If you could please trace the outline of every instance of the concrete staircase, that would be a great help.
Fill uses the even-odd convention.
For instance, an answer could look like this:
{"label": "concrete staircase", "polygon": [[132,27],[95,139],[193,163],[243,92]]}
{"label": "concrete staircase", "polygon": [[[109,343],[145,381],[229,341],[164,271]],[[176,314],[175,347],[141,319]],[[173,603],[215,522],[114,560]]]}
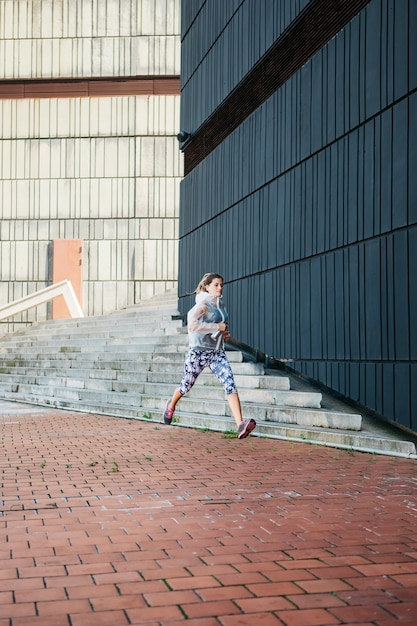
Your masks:
{"label": "concrete staircase", "polygon": [[[105,316],[45,322],[31,327],[25,331],[0,338],[0,398],[76,411],[161,422],[166,401],[180,381],[184,357],[187,350],[187,333],[180,319],[173,319],[178,312],[176,294],[172,292],[124,310]],[[323,406],[323,395],[313,388],[292,389],[290,377],[277,370],[266,370],[262,364],[245,360],[241,352],[229,350],[228,355],[238,385],[244,417],[254,417],[258,425],[253,435],[288,439],[350,449],[413,457],[416,453],[414,444],[392,429],[364,428],[364,418],[345,406],[337,409]],[[236,430],[222,388],[211,372],[206,371],[200,377],[188,396],[182,399],[175,414],[174,425],[229,432]]]}

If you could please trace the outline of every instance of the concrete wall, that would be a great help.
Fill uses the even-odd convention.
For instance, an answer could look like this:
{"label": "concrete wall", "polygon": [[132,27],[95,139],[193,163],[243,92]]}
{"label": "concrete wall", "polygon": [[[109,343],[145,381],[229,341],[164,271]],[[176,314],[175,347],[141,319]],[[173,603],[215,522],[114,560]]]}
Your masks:
{"label": "concrete wall", "polygon": [[[175,287],[177,278],[177,238],[179,182],[182,174],[182,161],[175,136],[179,127],[179,95],[116,95],[120,83],[111,84],[111,77],[179,75],[179,0],[78,0],[6,0],[0,3],[0,79],[10,81],[9,90],[24,80],[56,79],[61,81],[56,97],[0,99],[0,303],[4,304],[51,284],[52,239],[84,239],[83,280],[83,308],[86,315],[106,313]],[[111,95],[99,97],[64,97],[62,78],[108,78]],[[0,325],[0,333],[18,328],[29,321],[44,319],[50,314],[46,304]]]}
{"label": "concrete wall", "polygon": [[152,75],[170,75],[179,73],[179,36],[180,4],[178,0],[1,0],[0,8],[0,77],[9,79],[26,78],[57,78]]}

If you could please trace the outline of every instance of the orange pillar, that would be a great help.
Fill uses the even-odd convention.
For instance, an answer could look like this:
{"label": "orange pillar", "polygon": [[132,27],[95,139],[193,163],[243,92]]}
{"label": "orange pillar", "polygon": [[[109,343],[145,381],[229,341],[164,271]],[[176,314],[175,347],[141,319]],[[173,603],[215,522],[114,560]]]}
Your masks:
{"label": "orange pillar", "polygon": [[[52,282],[54,284],[66,279],[70,281],[81,306],[82,306],[82,262],[83,240],[79,239],[53,239],[52,270]],[[70,317],[70,315],[63,296],[59,296],[52,301],[52,319],[62,319]]]}

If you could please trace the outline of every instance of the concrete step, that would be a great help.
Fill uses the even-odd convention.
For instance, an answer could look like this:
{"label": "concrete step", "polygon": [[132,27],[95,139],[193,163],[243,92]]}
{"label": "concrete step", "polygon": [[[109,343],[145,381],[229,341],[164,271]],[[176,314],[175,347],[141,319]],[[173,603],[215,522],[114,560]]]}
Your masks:
{"label": "concrete step", "polygon": [[45,327],[41,329],[33,327],[24,334],[20,333],[0,337],[0,345],[5,348],[36,343],[40,344],[51,342],[55,344],[61,343],[64,345],[70,341],[80,342],[94,338],[103,339],[131,338],[162,337],[172,337],[181,336],[185,344],[187,343],[187,330],[178,322],[155,324],[155,322],[146,324],[141,320],[137,320],[133,323],[120,325],[108,324],[99,327],[92,325],[81,327],[52,328]]}
{"label": "concrete step", "polygon": [[[70,368],[66,361],[58,361],[63,366],[59,367],[55,364],[51,367],[23,367],[5,368],[0,373],[0,381],[24,382],[28,380],[55,380],[59,378],[60,380],[71,379],[76,375],[87,383],[91,379],[116,380],[120,382],[135,382],[139,380],[143,382],[151,382],[161,384],[167,384],[167,375],[171,374],[174,385],[178,386],[181,377],[181,373],[176,366],[167,365],[155,371],[151,363],[137,363],[125,362],[125,368],[86,368],[82,367]],[[235,377],[240,389],[269,391],[273,393],[277,391],[284,392],[289,390],[289,377],[274,377],[267,386],[264,380],[265,376],[240,376]],[[210,372],[203,372],[196,383],[200,386],[217,387],[221,389],[216,377]],[[244,371],[245,364],[234,364],[233,369]]]}
{"label": "concrete step", "polygon": [[[92,365],[89,369],[78,367],[76,372],[79,379],[83,379],[87,386],[89,380],[115,381],[119,383],[137,383],[138,381],[169,385],[171,387],[178,386],[181,376],[178,366],[167,365],[159,371],[153,371],[152,361],[148,363],[132,363],[132,369],[117,369],[97,368]],[[40,384],[47,384],[58,379],[62,381],[74,378],[74,369],[65,367],[66,362],[62,361],[62,367],[51,367],[7,368],[7,371],[0,371],[0,382],[6,382]],[[273,395],[277,391],[290,391],[289,378],[284,376],[246,375],[235,375],[235,379],[239,389],[271,391]],[[214,375],[210,372],[204,371],[200,376],[197,382],[198,386],[217,387],[222,394],[223,391]],[[234,371],[244,369],[247,364],[232,364]],[[124,365],[129,366],[129,361]]]}
{"label": "concrete step", "polygon": [[62,346],[56,350],[49,348],[42,349],[30,348],[26,351],[22,351],[4,354],[0,355],[0,363],[11,365],[36,360],[43,359],[53,361],[66,359],[71,360],[76,359],[81,360],[85,359],[93,362],[100,361],[116,361],[131,360],[134,358],[140,359],[143,354],[145,358],[155,350],[161,353],[172,354],[178,354],[183,362],[185,353],[183,345],[170,343],[164,344],[147,342],[141,345],[125,344],[93,346]]}
{"label": "concrete step", "polygon": [[111,344],[111,343],[124,342],[128,339],[137,342],[147,338],[155,340],[183,342],[185,346],[187,345],[186,336],[182,328],[163,329],[145,328],[130,328],[122,331],[102,331],[96,334],[91,329],[86,333],[79,332],[72,335],[68,333],[57,335],[46,334],[42,335],[34,335],[23,337],[5,342],[2,342],[1,347],[2,351],[9,350],[17,350],[26,349],[31,346],[51,346],[55,347],[64,346],[69,344],[76,345],[88,345],[97,340],[101,342]]}
{"label": "concrete step", "polygon": [[[63,368],[98,369],[107,368],[117,370],[127,370],[148,369],[154,372],[164,372],[171,371],[176,372],[178,378],[182,375],[185,352],[180,351],[160,353],[144,352],[120,353],[101,351],[97,352],[65,351],[43,353],[37,358],[25,358],[24,353],[18,357],[0,354],[0,372],[7,373],[17,372],[22,373],[36,369],[49,368]],[[242,353],[230,352],[229,360],[236,374],[251,375],[256,375],[260,376],[264,374],[264,367],[260,364],[243,361]]]}
{"label": "concrete step", "polygon": [[117,350],[121,345],[125,348],[129,348],[130,353],[136,350],[142,351],[149,345],[149,353],[159,346],[179,346],[184,350],[188,347],[183,335],[177,333],[172,335],[154,335],[150,334],[141,336],[130,335],[129,337],[97,337],[91,336],[84,338],[75,338],[57,339],[51,338],[44,341],[39,341],[21,342],[5,346],[6,345],[0,345],[0,354],[8,354],[12,353],[17,358],[22,355],[32,355],[37,353],[41,354],[52,351],[69,352],[80,352],[97,351],[97,345],[99,344],[102,350]]}
{"label": "concrete step", "polygon": [[[50,376],[37,376],[31,377],[22,375],[18,377],[0,376],[0,390],[18,392],[25,397],[33,396],[50,395],[52,391],[57,397],[82,399],[93,394],[96,402],[100,403],[105,395],[105,402],[111,402],[110,395],[120,393],[133,396],[129,401],[133,403],[138,401],[136,396],[143,394],[153,397],[170,397],[174,390],[174,386],[164,381],[149,382],[146,375],[129,380],[118,379],[113,376],[84,378],[78,370],[72,377]],[[273,389],[250,389],[240,388],[239,393],[242,404],[257,405],[257,412],[267,413],[259,405],[273,413],[277,407],[291,407],[320,408],[321,394]],[[219,404],[225,406],[225,396],[223,388],[218,384],[215,377],[202,375],[182,403],[192,401],[201,407],[204,402],[204,410],[216,414],[221,411]],[[118,396],[114,395],[114,401],[118,402]],[[192,411],[198,411],[197,405]]]}
{"label": "concrete step", "polygon": [[[8,389],[1,383],[1,397],[18,401],[77,410],[83,405],[94,407],[93,412],[99,411],[100,407],[118,407],[119,414],[123,406],[126,417],[132,416],[132,409],[140,414],[139,407],[142,412],[150,411],[154,419],[160,421],[167,396],[156,395],[146,384],[136,393],[87,389],[78,385],[82,382],[74,380],[72,384],[65,387],[21,384],[17,385],[10,384]],[[242,410],[245,417],[268,423],[280,423],[327,427],[334,429],[360,430],[361,416],[330,411],[319,411],[305,408],[301,409],[290,405],[277,407],[272,405],[255,404],[242,401]],[[223,417],[227,417],[233,421],[228,405],[221,398],[204,398],[204,408],[202,412],[202,398],[198,396],[198,389],[195,389],[193,396],[185,397],[181,400],[181,409],[177,410],[175,416],[180,422],[189,414],[199,415],[201,420]]]}
{"label": "concrete step", "polygon": [[182,326],[182,320],[178,319],[173,319],[178,313],[175,306],[166,305],[168,306],[144,307],[140,307],[128,309],[107,315],[68,319],[56,320],[49,320],[36,322],[24,331],[20,331],[16,334],[20,335],[33,332],[43,331],[49,329],[53,329],[53,331],[70,330],[89,327],[91,328],[127,326],[136,323],[138,319],[144,324],[161,324],[165,323],[172,326]]}

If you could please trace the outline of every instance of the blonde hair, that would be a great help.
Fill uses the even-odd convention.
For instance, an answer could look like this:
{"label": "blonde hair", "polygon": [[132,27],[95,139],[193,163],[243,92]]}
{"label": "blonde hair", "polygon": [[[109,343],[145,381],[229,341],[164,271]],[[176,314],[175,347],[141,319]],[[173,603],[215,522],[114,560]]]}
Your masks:
{"label": "blonde hair", "polygon": [[204,274],[196,288],[192,293],[196,293],[197,294],[206,291],[206,287],[211,284],[212,281],[216,279],[221,279],[223,283],[225,281],[224,280],[222,276],[216,273],[208,273]]}

